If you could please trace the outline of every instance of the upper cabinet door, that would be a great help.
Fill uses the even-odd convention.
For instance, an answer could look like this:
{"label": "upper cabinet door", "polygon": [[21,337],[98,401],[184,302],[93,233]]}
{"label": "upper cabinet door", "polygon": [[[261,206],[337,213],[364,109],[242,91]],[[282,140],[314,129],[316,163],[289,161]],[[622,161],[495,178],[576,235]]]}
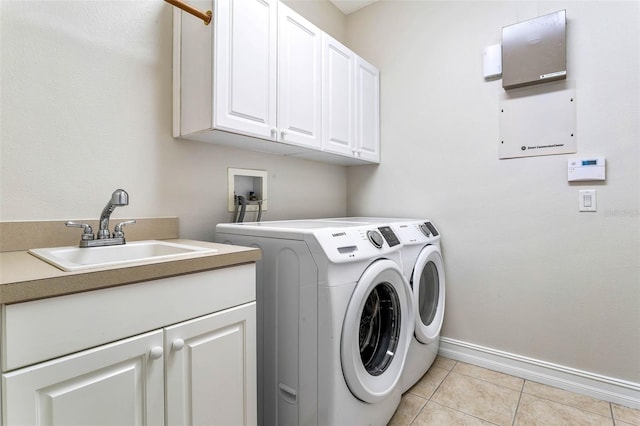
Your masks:
{"label": "upper cabinet door", "polygon": [[215,4],[214,17],[215,21],[214,54],[214,127],[220,129],[266,138],[272,138],[275,131],[276,119],[277,21],[277,0],[216,0]]}
{"label": "upper cabinet door", "polygon": [[355,142],[355,61],[356,55],[350,50],[326,34],[323,34],[323,107],[322,121],[323,125],[323,150],[353,157],[356,147]]}
{"label": "upper cabinet door", "polygon": [[279,132],[278,139],[283,142],[312,147],[320,149],[322,144],[321,135],[321,105],[322,43],[321,30],[280,2],[278,9],[279,20],[278,31],[278,128]]}
{"label": "upper cabinet door", "polygon": [[380,162],[380,150],[379,95],[379,70],[358,56],[356,63],[356,157],[367,161],[376,162]]}

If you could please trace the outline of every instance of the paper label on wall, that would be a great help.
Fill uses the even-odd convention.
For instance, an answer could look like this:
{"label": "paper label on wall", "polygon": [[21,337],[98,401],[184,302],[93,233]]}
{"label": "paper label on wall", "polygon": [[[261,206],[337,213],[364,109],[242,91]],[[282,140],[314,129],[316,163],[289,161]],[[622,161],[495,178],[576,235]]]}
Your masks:
{"label": "paper label on wall", "polygon": [[577,152],[576,115],[576,91],[569,82],[562,82],[548,85],[512,90],[503,94],[499,103],[499,159],[573,153]]}

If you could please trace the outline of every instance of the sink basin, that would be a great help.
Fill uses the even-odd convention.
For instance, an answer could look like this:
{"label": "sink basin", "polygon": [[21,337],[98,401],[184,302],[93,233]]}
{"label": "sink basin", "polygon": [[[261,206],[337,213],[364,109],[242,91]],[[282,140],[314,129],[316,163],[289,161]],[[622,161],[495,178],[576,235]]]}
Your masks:
{"label": "sink basin", "polygon": [[203,254],[210,254],[218,251],[216,249],[156,240],[132,242],[122,245],[100,247],[80,248],[76,246],[32,249],[27,252],[55,266],[64,271],[74,271],[92,268],[121,265],[137,262],[146,262],[178,259],[183,258],[196,257]]}

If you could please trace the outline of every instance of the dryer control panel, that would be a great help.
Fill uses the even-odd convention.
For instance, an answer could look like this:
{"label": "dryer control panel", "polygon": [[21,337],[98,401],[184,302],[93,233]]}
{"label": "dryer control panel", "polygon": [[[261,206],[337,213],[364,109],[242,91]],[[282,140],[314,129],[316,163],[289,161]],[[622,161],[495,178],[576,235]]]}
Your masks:
{"label": "dryer control panel", "polygon": [[398,236],[400,241],[403,245],[420,244],[432,243],[440,239],[440,235],[436,227],[429,221],[414,221],[416,222],[397,223],[393,226]]}

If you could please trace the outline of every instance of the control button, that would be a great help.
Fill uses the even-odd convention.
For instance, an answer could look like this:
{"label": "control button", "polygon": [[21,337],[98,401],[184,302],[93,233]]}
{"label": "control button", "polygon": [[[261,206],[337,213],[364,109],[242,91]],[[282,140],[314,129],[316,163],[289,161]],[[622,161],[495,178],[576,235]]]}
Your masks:
{"label": "control button", "polygon": [[429,228],[427,227],[426,223],[423,223],[419,225],[420,232],[421,231],[425,236],[429,237],[431,236],[431,232]]}
{"label": "control button", "polygon": [[379,232],[371,230],[367,232],[367,236],[370,242],[377,248],[382,248],[383,244],[383,238],[382,236]]}

